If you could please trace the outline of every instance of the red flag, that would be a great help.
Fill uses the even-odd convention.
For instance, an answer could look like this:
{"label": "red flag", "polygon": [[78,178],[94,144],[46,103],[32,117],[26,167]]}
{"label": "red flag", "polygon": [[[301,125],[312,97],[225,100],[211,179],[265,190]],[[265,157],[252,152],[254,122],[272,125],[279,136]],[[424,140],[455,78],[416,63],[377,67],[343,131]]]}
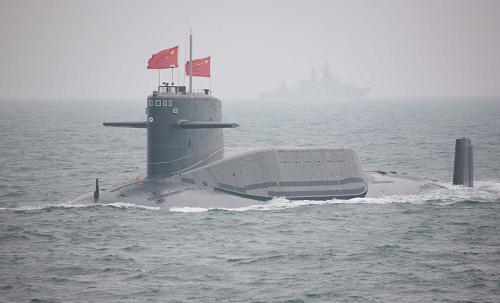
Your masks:
{"label": "red flag", "polygon": [[147,68],[150,69],[164,69],[178,66],[178,59],[177,61],[178,55],[178,46],[176,46],[171,48],[163,50],[157,53],[152,55],[152,57],[148,60],[148,64]]}
{"label": "red flag", "polygon": [[[192,70],[193,76],[204,77],[210,77],[210,55],[209,57],[198,59],[193,60],[192,65]],[[189,61],[187,61],[185,67],[185,71],[186,75],[189,75]]]}

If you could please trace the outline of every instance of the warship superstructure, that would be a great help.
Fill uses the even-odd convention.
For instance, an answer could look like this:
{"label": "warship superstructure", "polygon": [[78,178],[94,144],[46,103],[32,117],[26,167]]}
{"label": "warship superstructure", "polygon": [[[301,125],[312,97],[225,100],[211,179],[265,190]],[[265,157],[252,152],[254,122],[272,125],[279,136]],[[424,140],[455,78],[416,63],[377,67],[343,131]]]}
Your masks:
{"label": "warship superstructure", "polygon": [[[100,189],[97,178],[94,191],[86,194],[74,201],[78,203],[102,203],[125,202],[149,206],[174,207],[237,208],[266,202],[280,196],[290,200],[326,200],[416,194],[442,187],[429,181],[409,175],[383,171],[366,172],[362,168],[356,152],[351,149],[314,148],[310,149],[273,147],[232,152],[224,151],[223,128],[238,128],[238,123],[222,122],[221,101],[214,97],[209,89],[193,92],[190,80],[190,87],[170,85],[166,83],[147,97],[146,121],[134,122],[106,122],[105,126],[147,128],[147,177],[141,181],[137,179],[107,190]],[[472,184],[472,150],[470,141],[461,138],[457,143],[457,154],[455,166],[456,184]]]}
{"label": "warship superstructure", "polygon": [[300,81],[297,86],[293,87],[287,85],[284,81],[272,91],[264,92],[259,95],[261,99],[268,100],[308,100],[318,100],[331,101],[351,99],[358,99],[366,97],[370,89],[358,87],[342,83],[331,73],[327,64],[326,63],[319,77],[316,76],[316,72],[314,68],[310,74],[310,79]]}

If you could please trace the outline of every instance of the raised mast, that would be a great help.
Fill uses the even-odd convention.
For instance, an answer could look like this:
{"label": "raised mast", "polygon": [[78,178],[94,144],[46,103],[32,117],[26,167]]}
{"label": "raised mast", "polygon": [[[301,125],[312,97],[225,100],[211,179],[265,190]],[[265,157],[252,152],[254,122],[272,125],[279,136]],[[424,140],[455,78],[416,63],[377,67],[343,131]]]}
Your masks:
{"label": "raised mast", "polygon": [[190,29],[190,49],[189,66],[189,93],[192,93],[192,51],[193,47],[192,42],[192,38],[191,27]]}

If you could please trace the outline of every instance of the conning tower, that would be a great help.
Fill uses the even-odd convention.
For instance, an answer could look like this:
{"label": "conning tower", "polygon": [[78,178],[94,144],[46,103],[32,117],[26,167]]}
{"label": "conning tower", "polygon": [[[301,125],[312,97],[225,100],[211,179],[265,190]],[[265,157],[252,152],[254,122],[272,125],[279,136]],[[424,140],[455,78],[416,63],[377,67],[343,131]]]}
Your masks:
{"label": "conning tower", "polygon": [[184,87],[159,87],[159,91],[154,93],[147,98],[147,174],[149,178],[161,175],[171,175],[223,158],[223,127],[236,127],[236,124],[225,124],[221,122],[222,117],[221,110],[222,106],[220,100],[211,96],[206,89],[203,94],[199,93],[184,94],[176,92],[179,88],[182,92]]}
{"label": "conning tower", "polygon": [[221,159],[223,155],[223,133],[222,128],[233,128],[239,125],[235,123],[222,123],[221,101],[210,95],[210,91],[206,89],[187,94],[184,86],[170,86],[166,84],[158,87],[158,91],[154,91],[147,99],[147,122],[104,122],[104,126],[126,127],[147,128],[147,178],[153,178],[159,176],[170,176]]}

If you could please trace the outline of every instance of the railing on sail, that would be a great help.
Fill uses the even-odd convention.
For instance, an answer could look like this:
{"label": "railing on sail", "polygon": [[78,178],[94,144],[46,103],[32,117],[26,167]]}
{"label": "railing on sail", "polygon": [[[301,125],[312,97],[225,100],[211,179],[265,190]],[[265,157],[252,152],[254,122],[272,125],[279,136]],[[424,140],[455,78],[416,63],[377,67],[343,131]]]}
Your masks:
{"label": "railing on sail", "polygon": [[[186,90],[186,86],[182,86],[170,85],[168,83],[164,83],[164,85],[162,85],[158,86],[158,90],[157,91],[153,91],[153,95],[175,94],[185,94],[189,93]],[[203,95],[211,95],[211,90],[209,89],[192,89],[192,93],[190,94]]]}

